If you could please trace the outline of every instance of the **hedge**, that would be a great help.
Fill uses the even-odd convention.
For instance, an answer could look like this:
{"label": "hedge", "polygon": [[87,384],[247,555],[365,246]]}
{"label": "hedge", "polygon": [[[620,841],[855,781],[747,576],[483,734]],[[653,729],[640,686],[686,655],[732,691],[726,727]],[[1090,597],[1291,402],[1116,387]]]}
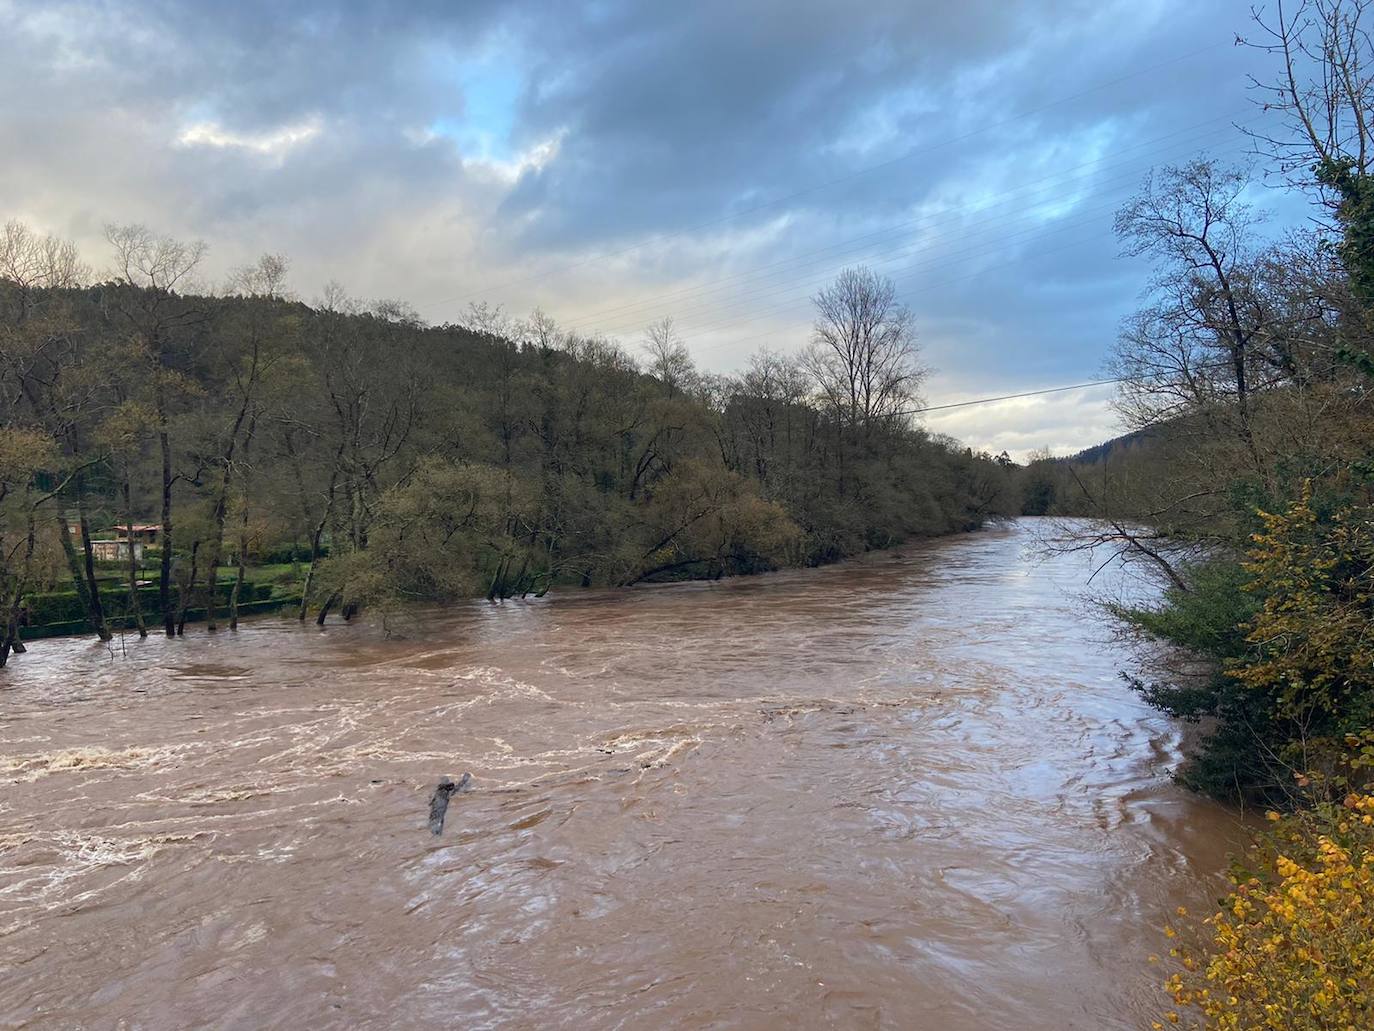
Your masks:
{"label": "hedge", "polygon": [[[73,622],[85,623],[85,612],[78,595],[73,591],[33,594],[26,600],[27,624],[33,626]],[[102,604],[108,616],[122,615],[127,609],[128,594],[126,589],[108,588],[102,585],[101,596]],[[139,606],[145,617],[159,617],[161,613],[158,587],[145,586],[138,589]],[[246,582],[240,593],[240,610],[248,603],[270,599],[273,589],[272,585]],[[221,581],[217,586],[216,596],[221,607],[227,606],[233,587],[233,581]]]}
{"label": "hedge", "polygon": [[[22,634],[23,639],[28,640],[90,633],[90,626],[84,619],[24,627]],[[286,607],[299,605],[300,597],[283,596],[239,603],[239,616],[244,616],[271,612]],[[112,631],[131,630],[135,625],[132,617],[120,615],[111,615],[108,620]],[[150,633],[161,633],[160,618],[151,618],[145,611],[144,622]],[[204,620],[206,614],[204,608],[194,608],[187,611],[187,622],[199,622]],[[227,615],[222,611],[218,614],[223,618]]]}

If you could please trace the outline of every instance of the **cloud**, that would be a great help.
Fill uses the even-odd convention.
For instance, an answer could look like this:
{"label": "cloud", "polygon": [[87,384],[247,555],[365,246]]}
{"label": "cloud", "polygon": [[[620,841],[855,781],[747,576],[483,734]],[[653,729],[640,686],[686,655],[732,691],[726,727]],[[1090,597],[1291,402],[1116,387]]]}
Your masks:
{"label": "cloud", "polygon": [[[951,436],[976,449],[995,454],[1005,451],[1015,460],[1024,461],[1034,452],[1048,451],[1057,456],[1070,455],[1123,433],[1111,405],[1116,388],[1109,385],[995,402],[929,413],[922,422],[932,432]],[[975,399],[955,394],[954,402]]]}
{"label": "cloud", "polygon": [[177,136],[177,142],[184,146],[202,146],[239,149],[282,161],[288,151],[317,137],[322,129],[319,119],[310,119],[300,123],[271,130],[251,133],[233,132],[213,122],[200,122],[189,126]]}
{"label": "cloud", "polygon": [[[703,0],[699,3],[393,0],[212,3],[57,0],[41,5],[0,0],[0,89],[26,102],[0,108],[2,213],[75,237],[98,266],[104,221],[135,221],[211,244],[212,277],[270,250],[291,255],[295,290],[308,296],[334,278],[365,296],[407,297],[432,321],[456,317],[470,300],[488,299],[521,313],[537,304],[576,327],[637,341],[644,325],[671,313],[703,366],[730,372],[761,344],[790,351],[807,341],[811,295],[843,266],[862,262],[891,277],[917,317],[935,402],[1092,379],[1147,275],[1138,262],[1118,260],[1110,217],[1152,164],[1245,149],[1233,121],[1257,116],[1244,90],[1255,56],[1229,46],[1248,18],[1244,4],[1190,4],[1180,0],[964,0],[874,0],[861,6],[822,0]],[[983,445],[1076,447],[1115,430],[1108,408],[1068,397],[1053,402],[969,409],[938,424]]]}

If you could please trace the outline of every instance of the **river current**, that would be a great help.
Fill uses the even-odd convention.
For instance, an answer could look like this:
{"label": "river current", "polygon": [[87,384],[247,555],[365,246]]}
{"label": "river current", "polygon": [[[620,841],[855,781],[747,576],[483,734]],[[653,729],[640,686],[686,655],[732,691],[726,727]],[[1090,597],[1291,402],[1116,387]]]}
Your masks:
{"label": "river current", "polygon": [[[1166,949],[1161,929],[1176,905],[1204,905],[1221,893],[1227,853],[1242,839],[1236,816],[1173,785],[1182,728],[1145,706],[1119,676],[1128,658],[1084,593],[1097,564],[1091,555],[1040,555],[1034,519],[820,569],[623,591],[565,591],[502,606],[479,602],[319,628],[272,616],[215,635],[193,626],[183,640],[40,640],[0,674],[0,1028],[762,1028],[1085,1029],[1146,1027],[1165,1002],[1148,955]],[[442,835],[426,829],[430,796],[440,777],[471,772],[471,789],[452,797]],[[1109,591],[1129,573],[1109,567],[1092,585]]]}

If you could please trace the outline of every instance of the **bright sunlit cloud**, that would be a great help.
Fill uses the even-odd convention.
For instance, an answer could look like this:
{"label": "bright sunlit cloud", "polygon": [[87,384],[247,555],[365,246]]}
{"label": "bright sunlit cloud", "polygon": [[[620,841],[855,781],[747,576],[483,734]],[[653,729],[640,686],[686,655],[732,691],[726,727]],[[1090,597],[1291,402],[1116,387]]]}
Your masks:
{"label": "bright sunlit cloud", "polygon": [[291,150],[318,137],[323,130],[318,118],[264,132],[248,133],[230,131],[213,122],[196,123],[183,130],[177,137],[177,142],[184,147],[202,146],[220,149],[241,150],[272,158],[282,158]]}

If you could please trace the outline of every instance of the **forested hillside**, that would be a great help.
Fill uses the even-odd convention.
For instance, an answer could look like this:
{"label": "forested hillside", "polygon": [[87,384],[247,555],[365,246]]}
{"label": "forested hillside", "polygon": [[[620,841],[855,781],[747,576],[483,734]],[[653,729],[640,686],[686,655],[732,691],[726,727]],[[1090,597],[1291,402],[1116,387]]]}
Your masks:
{"label": "forested hillside", "polygon": [[[698,373],[668,320],[651,328],[635,352],[613,341],[564,333],[541,312],[519,322],[477,305],[462,325],[426,326],[401,302],[361,303],[332,286],[311,305],[290,298],[284,259],[266,257],[215,292],[192,286],[204,250],[132,227],[110,227],[108,272],[90,274],[70,245],[10,222],[0,239],[0,553],[3,557],[0,662],[19,644],[34,592],[69,588],[91,628],[104,639],[118,626],[181,633],[189,613],[236,619],[246,568],[265,560],[295,563],[302,574],[300,616],[351,615],[362,606],[478,595],[499,598],[542,592],[553,584],[626,585],[649,578],[718,576],[831,560],[912,537],[970,529],[1021,504],[1010,467],[920,431],[908,413],[921,381],[911,321],[886,281],[854,269],[817,297],[816,339],[800,358],[759,352],[741,377]],[[101,532],[144,524],[156,529],[146,574],[131,554],[113,570],[95,554]]]}

